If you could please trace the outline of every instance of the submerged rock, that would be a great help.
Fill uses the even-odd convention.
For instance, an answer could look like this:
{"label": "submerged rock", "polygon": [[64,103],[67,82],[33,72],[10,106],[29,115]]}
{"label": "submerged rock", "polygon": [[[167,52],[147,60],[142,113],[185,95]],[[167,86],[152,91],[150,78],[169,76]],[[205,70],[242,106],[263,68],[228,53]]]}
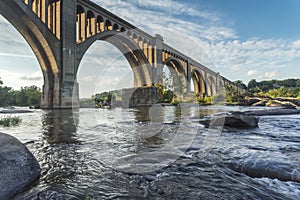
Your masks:
{"label": "submerged rock", "polygon": [[200,123],[206,126],[207,127],[218,127],[222,126],[239,128],[256,127],[258,126],[259,119],[257,117],[245,114],[246,113],[238,112],[235,112],[231,113],[217,116],[213,116],[200,121]]}
{"label": "submerged rock", "polygon": [[9,199],[17,193],[23,190],[31,183],[37,179],[40,175],[41,170],[38,162],[36,159],[27,148],[27,147],[15,138],[9,135],[0,132],[0,199]]}
{"label": "submerged rock", "polygon": [[229,167],[235,171],[245,174],[253,178],[266,178],[277,179],[283,181],[287,181],[300,182],[300,174],[298,170],[292,165],[290,163],[286,163],[267,159],[246,160],[248,161],[244,162],[238,163],[233,163],[229,164]]}

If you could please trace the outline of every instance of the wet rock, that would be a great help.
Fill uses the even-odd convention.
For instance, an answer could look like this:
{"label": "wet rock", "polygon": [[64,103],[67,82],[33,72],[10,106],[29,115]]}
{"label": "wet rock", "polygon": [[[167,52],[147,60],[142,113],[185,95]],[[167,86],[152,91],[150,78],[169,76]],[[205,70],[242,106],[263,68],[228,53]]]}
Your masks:
{"label": "wet rock", "polygon": [[222,127],[222,126],[238,128],[242,128],[257,127],[258,125],[259,120],[257,117],[245,114],[246,113],[238,112],[235,112],[227,114],[218,116],[213,116],[200,121],[200,123],[206,126],[207,127]]}
{"label": "wet rock", "polygon": [[52,191],[51,190],[47,191],[43,191],[38,194],[37,200],[59,200],[62,198],[60,198],[58,193],[56,191]]}
{"label": "wet rock", "polygon": [[22,191],[27,187],[40,176],[41,170],[39,164],[36,159],[27,148],[27,147],[15,138],[9,135],[0,132],[0,199],[9,199],[17,193]]}
{"label": "wet rock", "polygon": [[268,160],[267,158],[265,159],[249,160],[245,162],[239,163],[232,163],[228,166],[235,171],[246,174],[247,175],[253,178],[262,178],[264,177],[273,179],[277,179],[283,181],[289,181],[300,182],[300,174],[298,170],[295,167],[288,163],[280,162],[272,160]]}

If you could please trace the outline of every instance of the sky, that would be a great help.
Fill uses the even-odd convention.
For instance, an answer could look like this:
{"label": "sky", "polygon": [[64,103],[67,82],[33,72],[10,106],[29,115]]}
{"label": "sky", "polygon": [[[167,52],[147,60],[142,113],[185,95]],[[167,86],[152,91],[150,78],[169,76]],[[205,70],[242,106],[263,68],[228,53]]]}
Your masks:
{"label": "sky", "polygon": [[[152,35],[157,33],[163,36],[165,43],[175,48],[231,80],[241,80],[247,84],[251,79],[262,80],[294,78],[299,78],[300,72],[300,22],[299,18],[300,8],[300,1],[296,0],[208,0],[154,0],[150,1],[140,0],[93,0],[94,2]],[[104,41],[98,41],[89,48],[81,63],[77,77],[80,87],[80,98],[89,97],[93,94],[98,92],[133,86],[133,77],[131,69],[127,61],[115,47]],[[0,76],[5,85],[18,89],[22,86],[36,85],[42,87],[43,83],[42,73],[36,58],[29,46],[16,30],[0,15],[0,28],[1,32],[0,45]]]}

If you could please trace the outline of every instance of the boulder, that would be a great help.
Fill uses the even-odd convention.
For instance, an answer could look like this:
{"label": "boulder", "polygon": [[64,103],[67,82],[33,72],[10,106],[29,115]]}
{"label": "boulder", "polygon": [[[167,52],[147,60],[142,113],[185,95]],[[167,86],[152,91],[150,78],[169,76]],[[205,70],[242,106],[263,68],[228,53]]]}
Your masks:
{"label": "boulder", "polygon": [[37,160],[27,148],[27,147],[15,138],[9,135],[0,132],[0,199],[9,199],[17,193],[22,191],[38,178],[40,176],[41,170],[40,166]]}
{"label": "boulder", "polygon": [[258,125],[259,120],[257,117],[245,114],[246,113],[239,112],[235,112],[227,114],[218,116],[214,116],[201,120],[199,122],[207,127],[218,127],[222,126],[229,127],[238,128],[242,128],[257,127]]}

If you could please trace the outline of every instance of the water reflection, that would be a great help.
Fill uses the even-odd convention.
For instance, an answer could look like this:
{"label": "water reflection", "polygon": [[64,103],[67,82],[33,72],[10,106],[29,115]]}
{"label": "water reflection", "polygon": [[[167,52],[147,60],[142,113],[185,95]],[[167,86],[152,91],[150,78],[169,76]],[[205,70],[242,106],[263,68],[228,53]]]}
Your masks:
{"label": "water reflection", "polygon": [[135,109],[134,111],[135,121],[138,122],[143,122],[162,123],[167,123],[171,121],[174,122],[179,122],[181,118],[182,114],[182,108],[179,106],[173,107],[175,106],[170,106],[166,107],[161,105],[154,105],[150,107],[140,107]]}
{"label": "water reflection", "polygon": [[56,143],[75,143],[77,142],[76,135],[77,128],[79,120],[79,111],[77,110],[65,109],[67,110],[47,110],[43,113],[42,118],[43,130],[43,134],[44,138],[47,142],[51,144]]}

